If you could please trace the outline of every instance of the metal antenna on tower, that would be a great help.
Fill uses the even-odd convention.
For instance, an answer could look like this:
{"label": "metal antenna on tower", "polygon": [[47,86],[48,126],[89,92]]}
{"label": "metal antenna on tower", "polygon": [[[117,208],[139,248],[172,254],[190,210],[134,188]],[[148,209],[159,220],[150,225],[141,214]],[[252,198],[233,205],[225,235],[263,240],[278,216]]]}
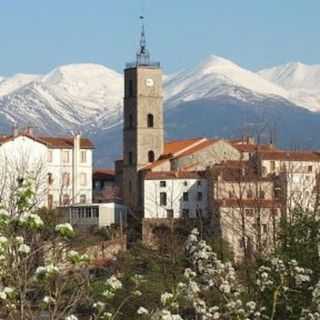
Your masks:
{"label": "metal antenna on tower", "polygon": [[147,49],[145,32],[144,17],[145,16],[140,16],[141,26],[140,45],[140,46],[137,53],[137,65],[149,65],[150,63],[150,54],[148,49]]}

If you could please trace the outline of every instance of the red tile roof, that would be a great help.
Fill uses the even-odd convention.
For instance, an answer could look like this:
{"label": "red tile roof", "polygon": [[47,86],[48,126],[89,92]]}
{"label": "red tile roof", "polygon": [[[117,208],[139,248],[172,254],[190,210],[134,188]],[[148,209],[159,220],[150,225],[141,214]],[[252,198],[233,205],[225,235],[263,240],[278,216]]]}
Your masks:
{"label": "red tile roof", "polygon": [[181,153],[178,154],[176,158],[178,158],[190,155],[195,153],[206,148],[211,145],[212,145],[218,141],[220,140],[204,140],[198,144],[194,146],[193,146],[186,150]]}
{"label": "red tile roof", "polygon": [[93,179],[100,180],[105,180],[114,179],[115,177],[115,171],[113,169],[103,168],[98,168],[93,171]]}
{"label": "red tile roof", "polygon": [[218,164],[213,167],[213,173],[214,177],[220,176],[224,182],[235,182],[239,183],[248,182],[269,182],[274,181],[274,176],[270,175],[262,177],[262,176],[258,174],[256,169],[250,161],[226,161],[221,164]]}
{"label": "red tile roof", "polygon": [[231,143],[233,146],[241,152],[245,152],[252,153],[258,151],[268,151],[279,150],[273,146],[274,145],[266,144],[262,144],[256,145],[258,144],[252,144],[244,142],[245,143]]}
{"label": "red tile roof", "polygon": [[192,138],[194,139],[179,140],[175,140],[167,142],[164,146],[164,150],[163,155],[172,155],[183,150],[184,149],[189,147],[198,142],[202,140],[204,138]]}
{"label": "red tile roof", "polygon": [[[42,136],[38,136],[30,135],[25,133],[21,133],[16,136],[0,136],[0,143],[2,144],[6,142],[10,141],[17,137],[22,136],[24,136],[46,145],[50,148],[62,148],[64,149],[73,148],[73,137],[60,137]],[[94,148],[94,144],[87,138],[81,138],[80,141],[80,147],[83,149],[92,149]]]}
{"label": "red tile roof", "polygon": [[145,176],[145,180],[152,180],[171,179],[198,179],[205,178],[206,173],[203,171],[171,171],[167,172],[148,172]]}
{"label": "red tile roof", "polygon": [[320,161],[320,153],[312,151],[263,151],[258,153],[259,157],[264,160],[268,160],[297,161],[307,161],[316,162]]}

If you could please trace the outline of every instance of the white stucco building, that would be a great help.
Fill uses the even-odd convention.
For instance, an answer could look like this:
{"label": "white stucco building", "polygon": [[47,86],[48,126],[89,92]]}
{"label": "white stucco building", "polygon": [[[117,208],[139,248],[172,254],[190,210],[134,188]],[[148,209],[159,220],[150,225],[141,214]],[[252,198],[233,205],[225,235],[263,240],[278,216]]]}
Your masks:
{"label": "white stucco building", "polygon": [[7,200],[10,194],[17,184],[27,177],[35,179],[38,201],[38,205],[52,208],[65,205],[80,203],[91,203],[92,199],[92,152],[94,147],[91,141],[76,135],[73,137],[60,137],[34,136],[30,130],[22,133],[17,133],[7,136],[0,136],[0,180],[1,184],[0,195],[4,203]]}
{"label": "white stucco building", "polygon": [[117,225],[121,227],[121,228],[125,228],[127,223],[127,215],[128,211],[127,207],[120,203],[119,203],[113,201],[108,203],[98,203],[89,205],[85,204],[79,204],[64,208],[64,217],[66,222],[68,222],[77,228],[86,229],[93,227],[100,228],[113,225]]}
{"label": "white stucco building", "polygon": [[147,219],[172,218],[181,218],[185,217],[194,218],[201,216],[207,216],[208,210],[208,185],[204,172],[184,172],[180,171],[174,172],[151,172],[147,173],[144,179],[144,218]]}

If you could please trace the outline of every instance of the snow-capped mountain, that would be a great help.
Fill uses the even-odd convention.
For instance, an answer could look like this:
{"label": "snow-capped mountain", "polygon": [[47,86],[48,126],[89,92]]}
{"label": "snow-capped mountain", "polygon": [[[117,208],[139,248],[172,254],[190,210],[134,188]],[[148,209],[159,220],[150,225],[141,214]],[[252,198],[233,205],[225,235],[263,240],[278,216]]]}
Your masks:
{"label": "snow-capped mountain", "polygon": [[97,123],[101,123],[100,119],[104,119],[102,126],[105,128],[111,126],[120,121],[121,115],[121,100],[123,83],[121,75],[100,65],[90,64],[78,64],[59,67],[48,74],[43,76],[25,75],[16,75],[0,82],[0,115],[6,118],[11,125],[30,125],[41,130],[53,133],[58,131],[62,133],[67,131],[80,129],[84,130],[95,127]]}
{"label": "snow-capped mountain", "polygon": [[320,111],[320,65],[307,65],[297,62],[299,63],[291,63],[274,67],[273,68],[261,70],[258,74],[265,79],[274,83],[287,90],[289,95],[288,98],[295,103],[303,106],[312,111]]}
{"label": "snow-capped mountain", "polygon": [[165,84],[166,100],[171,107],[182,102],[192,101],[200,99],[211,99],[220,96],[228,96],[236,98],[240,100],[248,101],[254,99],[264,98],[268,96],[288,99],[288,94],[286,90],[275,84],[264,79],[255,73],[244,69],[232,62],[223,58],[215,56],[210,56],[206,61],[195,68],[177,74],[169,77]]}
{"label": "snow-capped mountain", "polygon": [[[216,56],[210,56],[207,60],[195,67],[172,75],[165,75],[164,80],[167,135],[171,138],[180,138],[188,136],[213,135],[229,136],[237,128],[244,127],[248,122],[252,123],[267,115],[273,124],[277,123],[282,119],[279,126],[282,131],[279,135],[284,141],[287,136],[293,137],[298,128],[308,127],[309,135],[320,126],[320,113],[312,113],[307,110],[320,111],[320,66],[308,66],[300,64],[291,64],[257,72],[249,71],[230,61]],[[21,126],[29,125],[41,131],[55,135],[65,134],[78,129],[84,134],[89,135],[97,144],[97,156],[101,164],[104,158],[109,163],[119,155],[121,144],[122,105],[123,87],[123,75],[103,66],[94,64],[77,64],[58,67],[46,75],[30,75],[20,74],[0,79],[0,134],[14,125]],[[314,145],[315,137],[311,137],[308,141],[309,145]],[[300,131],[296,139],[302,135]],[[285,122],[286,126],[281,125]]]}
{"label": "snow-capped mountain", "polygon": [[7,95],[24,86],[36,80],[41,77],[38,75],[21,74],[17,74],[7,79],[5,78],[0,79],[0,97],[3,96]]}

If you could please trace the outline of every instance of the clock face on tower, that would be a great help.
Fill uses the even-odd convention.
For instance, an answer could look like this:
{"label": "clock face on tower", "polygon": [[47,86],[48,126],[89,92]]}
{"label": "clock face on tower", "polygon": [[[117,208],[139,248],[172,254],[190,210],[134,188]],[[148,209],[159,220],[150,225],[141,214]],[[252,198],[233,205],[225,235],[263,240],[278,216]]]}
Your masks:
{"label": "clock face on tower", "polygon": [[152,78],[147,78],[145,81],[147,87],[153,87],[154,86],[154,82]]}

